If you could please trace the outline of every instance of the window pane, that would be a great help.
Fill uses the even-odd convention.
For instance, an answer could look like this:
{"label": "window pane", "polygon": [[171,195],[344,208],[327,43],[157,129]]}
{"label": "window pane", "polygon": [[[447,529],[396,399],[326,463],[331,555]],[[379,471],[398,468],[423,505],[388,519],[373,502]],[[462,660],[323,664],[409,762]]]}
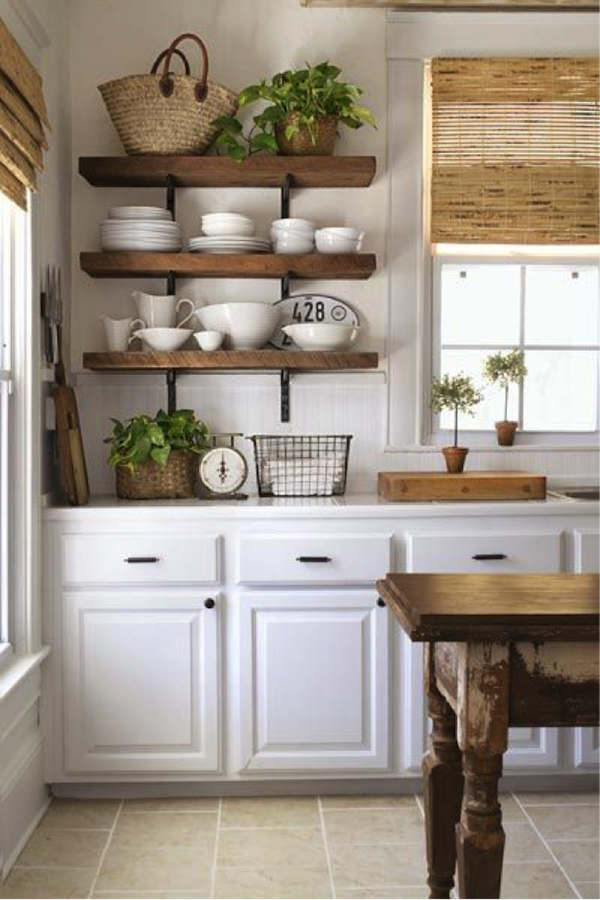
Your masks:
{"label": "window pane", "polygon": [[524,429],[536,431],[594,431],[597,426],[598,354],[594,351],[575,351],[571,350],[549,351],[529,351],[526,355],[528,375],[525,381],[524,402]]}
{"label": "window pane", "polygon": [[525,343],[553,345],[598,344],[598,269],[594,267],[540,265],[526,267],[525,322]]}
{"label": "window pane", "polygon": [[520,267],[508,265],[454,264],[443,264],[441,275],[441,344],[480,344],[491,345],[514,344],[519,343],[520,317]]}
{"label": "window pane", "polygon": [[[461,372],[472,377],[477,387],[484,392],[484,400],[476,407],[474,416],[460,415],[459,420],[459,429],[464,430],[493,430],[495,422],[504,419],[504,392],[499,389],[484,382],[482,371],[485,359],[489,352],[484,350],[442,350],[441,369],[442,374],[454,375]],[[518,386],[511,386],[509,394],[509,419],[518,420]],[[453,428],[453,414],[449,412],[443,412],[440,418],[440,427],[444,429]]]}

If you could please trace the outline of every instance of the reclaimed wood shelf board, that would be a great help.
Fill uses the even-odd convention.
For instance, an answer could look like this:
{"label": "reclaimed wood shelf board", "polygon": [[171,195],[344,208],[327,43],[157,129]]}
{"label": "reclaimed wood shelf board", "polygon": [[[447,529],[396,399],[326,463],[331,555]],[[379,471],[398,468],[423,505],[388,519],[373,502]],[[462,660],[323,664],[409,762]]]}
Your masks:
{"label": "reclaimed wood shelf board", "polygon": [[194,278],[226,278],[281,279],[287,276],[297,279],[353,280],[364,280],[369,278],[376,268],[376,259],[374,254],[356,254],[334,255],[316,253],[308,255],[250,254],[223,255],[217,254],[131,252],[119,251],[115,252],[83,252],[80,256],[81,267],[90,277],[101,278],[153,277],[166,278],[171,273],[179,277]]}
{"label": "reclaimed wood shelf board", "polygon": [[192,371],[197,370],[287,370],[322,371],[377,368],[379,361],[378,354],[374,352],[296,351],[267,350],[201,351],[147,352],[85,353],[83,359],[84,368],[98,371],[149,370],[175,369]]}
{"label": "reclaimed wood shelf board", "polygon": [[544,500],[546,496],[546,477],[538,474],[517,471],[452,473],[440,472],[378,472],[378,493],[386,500],[397,502],[450,501],[489,501]]}
{"label": "reclaimed wood shelf board", "polygon": [[241,163],[223,157],[185,156],[141,156],[137,157],[80,157],[79,172],[91,185],[103,187],[166,187],[170,175],[173,187],[283,187],[286,176],[290,175],[292,188],[347,188],[368,187],[372,182],[376,169],[375,156],[325,156],[305,157],[255,156]]}
{"label": "reclaimed wood shelf board", "polygon": [[301,5],[311,7],[342,8],[390,8],[400,11],[479,11],[528,12],[537,10],[563,12],[572,11],[597,11],[599,7],[598,0],[301,0]]}

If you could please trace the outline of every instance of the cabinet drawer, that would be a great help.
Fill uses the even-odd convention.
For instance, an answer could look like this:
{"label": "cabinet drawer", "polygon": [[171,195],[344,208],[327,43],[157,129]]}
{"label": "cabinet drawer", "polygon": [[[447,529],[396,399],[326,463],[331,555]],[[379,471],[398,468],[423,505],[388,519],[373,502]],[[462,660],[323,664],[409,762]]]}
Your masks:
{"label": "cabinet drawer", "polygon": [[160,584],[212,584],[218,581],[218,535],[193,536],[188,533],[173,534],[151,533],[67,534],[63,536],[62,543],[63,585]]}
{"label": "cabinet drawer", "polygon": [[447,573],[499,573],[522,572],[553,573],[561,571],[561,532],[529,533],[441,533],[413,534],[408,536],[408,572]]}
{"label": "cabinet drawer", "polygon": [[300,534],[282,537],[269,535],[242,538],[240,542],[239,581],[248,584],[371,584],[390,570],[391,552],[391,534],[350,534],[341,536],[333,534]]}

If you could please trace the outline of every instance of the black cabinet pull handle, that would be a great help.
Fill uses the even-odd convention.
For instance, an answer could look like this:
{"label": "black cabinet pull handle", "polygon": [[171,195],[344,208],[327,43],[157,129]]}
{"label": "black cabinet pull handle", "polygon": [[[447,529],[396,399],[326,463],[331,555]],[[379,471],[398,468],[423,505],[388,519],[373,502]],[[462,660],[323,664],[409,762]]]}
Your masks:
{"label": "black cabinet pull handle", "polygon": [[328,563],[332,561],[331,557],[323,556],[297,556],[296,561],[303,563]]}
{"label": "black cabinet pull handle", "polygon": [[506,554],[498,553],[491,553],[487,554],[483,553],[481,554],[476,554],[472,556],[472,559],[476,561],[486,561],[503,560],[508,558]]}
{"label": "black cabinet pull handle", "polygon": [[213,609],[215,606],[215,600],[212,598],[207,598],[204,602],[204,604],[205,608],[209,609]]}
{"label": "black cabinet pull handle", "polygon": [[156,563],[160,561],[160,557],[128,557],[123,560],[129,564],[147,564]]}
{"label": "black cabinet pull handle", "polygon": [[379,597],[377,601],[377,605],[382,608],[386,606],[386,604],[383,598]]}

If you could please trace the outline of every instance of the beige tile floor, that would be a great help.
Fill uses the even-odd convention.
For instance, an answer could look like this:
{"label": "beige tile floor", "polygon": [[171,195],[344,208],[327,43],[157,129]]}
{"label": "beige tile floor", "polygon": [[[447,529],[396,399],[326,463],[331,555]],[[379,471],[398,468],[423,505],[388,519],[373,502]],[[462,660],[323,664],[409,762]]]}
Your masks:
{"label": "beige tile floor", "polygon": [[[97,801],[55,800],[30,840],[0,892],[2,898],[259,898],[426,898],[422,804],[418,797],[325,797]],[[599,898],[598,794],[524,794],[503,796],[504,821],[507,838],[502,896],[506,898]]]}

